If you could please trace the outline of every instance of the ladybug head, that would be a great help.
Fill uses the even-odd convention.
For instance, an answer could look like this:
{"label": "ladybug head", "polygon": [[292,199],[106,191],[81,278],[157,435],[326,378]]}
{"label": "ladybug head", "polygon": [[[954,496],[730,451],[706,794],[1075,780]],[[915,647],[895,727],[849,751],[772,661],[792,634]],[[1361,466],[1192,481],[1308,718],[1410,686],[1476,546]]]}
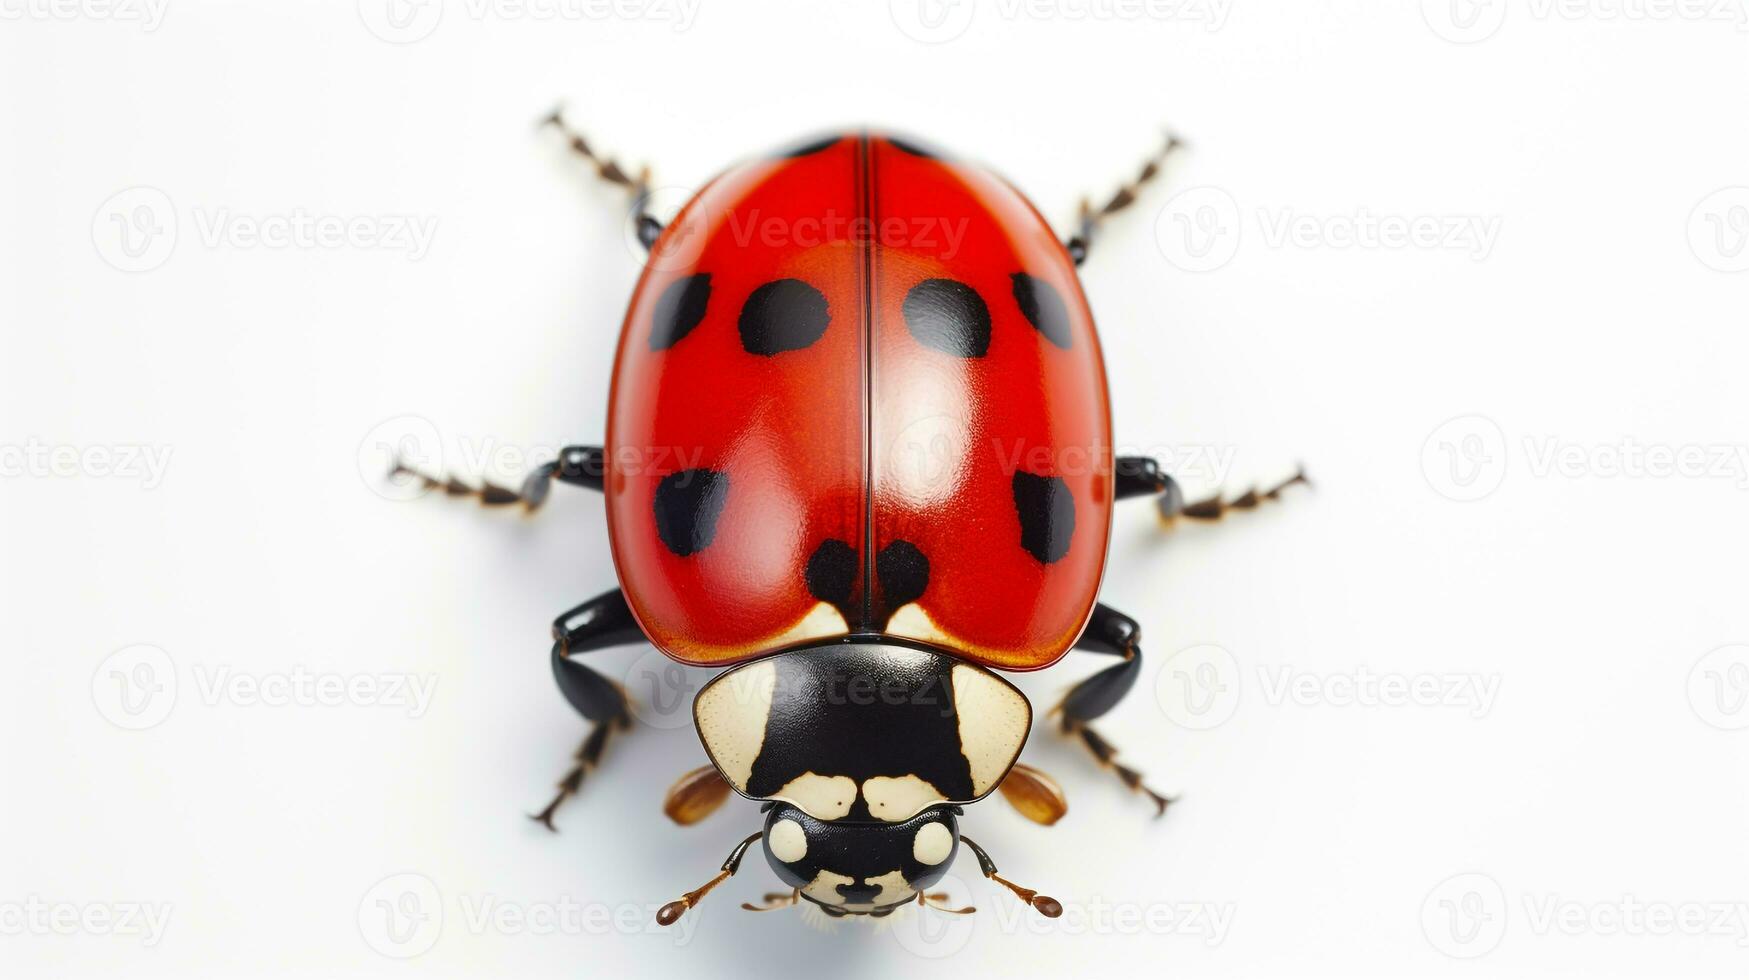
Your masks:
{"label": "ladybug head", "polygon": [[801,895],[833,915],[856,914],[886,915],[941,880],[957,851],[960,838],[956,818],[959,808],[948,804],[928,808],[901,822],[829,821],[816,818],[792,803],[778,802],[770,804],[761,842],[770,866],[783,881],[800,890]]}

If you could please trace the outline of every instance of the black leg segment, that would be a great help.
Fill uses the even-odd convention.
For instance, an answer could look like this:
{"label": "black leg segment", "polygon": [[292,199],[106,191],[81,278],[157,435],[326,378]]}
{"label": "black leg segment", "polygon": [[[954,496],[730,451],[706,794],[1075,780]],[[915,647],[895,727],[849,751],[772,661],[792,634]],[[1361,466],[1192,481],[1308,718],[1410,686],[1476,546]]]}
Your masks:
{"label": "black leg segment", "polygon": [[592,446],[571,446],[563,448],[556,459],[539,467],[528,475],[523,484],[520,495],[527,508],[533,510],[541,506],[547,498],[553,480],[597,491],[603,491],[606,465],[604,448]]}
{"label": "black leg segment", "polygon": [[568,703],[593,724],[575,754],[573,766],[559,782],[557,794],[544,809],[531,817],[554,831],[553,817],[560,805],[577,792],[586,773],[597,765],[612,732],[629,730],[631,721],[624,689],[591,668],[571,660],[569,655],[646,641],[620,590],[615,589],[570,609],[554,621],[551,661],[556,683]]}
{"label": "black leg segment", "polygon": [[598,722],[614,720],[625,713],[625,696],[619,688],[595,671],[570,659],[570,655],[616,646],[645,642],[646,638],[632,614],[621,590],[614,589],[577,606],[554,620],[552,631],[555,642],[552,651],[552,663],[556,681],[567,701],[587,719]]}
{"label": "black leg segment", "polygon": [[1180,517],[1202,521],[1220,520],[1228,511],[1254,509],[1264,502],[1278,500],[1285,490],[1296,485],[1311,486],[1303,467],[1298,468],[1293,476],[1265,490],[1253,488],[1230,500],[1218,494],[1205,499],[1186,503],[1183,492],[1176,480],[1166,473],[1154,459],[1147,457],[1118,457],[1115,464],[1115,498],[1120,500],[1148,496],[1154,497],[1162,520],[1170,524]]}
{"label": "black leg segment", "polygon": [[1140,626],[1135,620],[1103,604],[1097,604],[1088,626],[1076,644],[1077,649],[1123,657],[1122,662],[1112,665],[1084,680],[1070,690],[1057,709],[1061,714],[1060,728],[1063,733],[1078,738],[1101,765],[1112,769],[1128,787],[1147,796],[1156,805],[1157,815],[1163,814],[1171,800],[1143,785],[1141,773],[1115,762],[1118,750],[1090,727],[1090,722],[1106,714],[1132,689],[1141,672],[1142,654],[1139,646]]}
{"label": "black leg segment", "polygon": [[1123,657],[1122,661],[1087,678],[1071,689],[1060,706],[1066,718],[1073,718],[1080,722],[1090,721],[1106,714],[1130,691],[1141,671],[1142,656],[1138,645],[1140,626],[1135,620],[1102,604],[1098,604],[1087,629],[1075,645],[1077,649]]}

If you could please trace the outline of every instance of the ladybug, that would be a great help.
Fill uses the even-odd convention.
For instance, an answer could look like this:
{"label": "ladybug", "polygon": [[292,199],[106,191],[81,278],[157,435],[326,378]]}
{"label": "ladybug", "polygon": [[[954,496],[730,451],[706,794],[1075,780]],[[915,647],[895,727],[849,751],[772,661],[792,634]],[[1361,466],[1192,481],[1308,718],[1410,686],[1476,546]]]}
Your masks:
{"label": "ladybug", "polygon": [[547,825],[630,718],[625,691],[576,658],[599,649],[647,641],[679,663],[724,670],[697,693],[692,714],[709,762],[671,788],[664,811],[682,825],[702,820],[733,792],[764,804],[765,827],[741,841],[712,880],[659,910],[668,925],[739,868],[754,843],[790,891],[769,894],[757,911],[808,902],[830,915],[884,916],[911,902],[943,909],[935,886],[964,844],[984,873],[1048,917],[1061,914],[1059,902],[1003,879],[988,854],[958,828],[965,808],[998,791],[1033,821],[1055,823],[1067,807],[1053,779],[1017,761],[1035,717],[1028,699],[997,672],[1042,670],[1077,648],[1117,660],[1072,688],[1052,713],[1056,725],[1163,813],[1171,800],[1149,788],[1090,725],[1130,691],[1142,669],[1137,621],[1097,601],[1117,500],[1151,497],[1163,520],[1208,519],[1276,497],[1304,473],[1264,492],[1190,503],[1154,459],[1114,455],[1104,358],[1077,271],[1104,219],[1128,206],[1180,143],[1171,137],[1133,180],[1097,210],[1084,204],[1077,236],[1061,243],[1029,200],[996,175],[896,136],[861,131],[832,135],[734,167],[710,182],[665,226],[646,212],[648,171],[634,178],[554,115],[547,120],[603,178],[632,191],[635,229],[650,257],[628,307],[615,359],[604,445],[568,447],[516,490],[415,477],[486,503],[541,506],[554,480],[603,492],[618,587],[557,618],[550,663],[562,694],[592,725],[553,801],[534,818]]}

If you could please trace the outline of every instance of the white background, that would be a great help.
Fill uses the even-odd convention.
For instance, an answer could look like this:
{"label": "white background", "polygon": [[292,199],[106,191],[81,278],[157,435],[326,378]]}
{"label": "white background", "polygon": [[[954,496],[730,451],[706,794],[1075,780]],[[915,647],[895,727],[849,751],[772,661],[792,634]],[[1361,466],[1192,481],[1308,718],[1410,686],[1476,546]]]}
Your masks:
{"label": "white background", "polygon": [[[0,972],[10,976],[1085,976],[1742,976],[1749,959],[1749,647],[1744,585],[1749,267],[1749,40],[1742,5],[1309,2],[1016,7],[1007,0],[654,4],[621,7],[410,6],[340,3],[110,5],[0,0],[0,464],[0,629]],[[1157,786],[1184,796],[1165,821],[1046,729],[1026,755],[1065,784],[1071,813],[1047,830],[990,800],[963,821],[1014,878],[1061,898],[1070,916],[1044,925],[960,861],[952,890],[981,914],[811,930],[792,912],[754,916],[735,907],[776,884],[757,857],[671,932],[649,925],[652,908],[701,883],[759,817],[738,799],[697,828],[671,827],[658,809],[670,780],[704,760],[670,682],[648,647],[598,656],[647,706],[549,834],[530,822],[584,731],[549,679],[546,624],[558,611],[614,585],[598,496],[562,487],[533,521],[435,496],[403,503],[379,480],[380,443],[410,440],[449,472],[514,481],[533,452],[601,437],[611,349],[639,261],[625,239],[624,201],[532,124],[559,100],[600,147],[684,190],[736,159],[838,124],[889,125],[998,168],[1066,230],[1080,195],[1114,188],[1173,126],[1193,145],[1100,242],[1083,275],[1106,345],[1120,442],[1175,457],[1193,493],[1281,477],[1304,459],[1319,486],[1252,515],[1163,534],[1139,503],[1117,525],[1104,598],[1145,622],[1147,674],[1102,729]],[[1099,662],[1080,654],[1020,682],[1042,708]],[[250,238],[300,216],[349,223],[341,245]],[[297,677],[358,686],[337,705],[259,695]],[[436,684],[425,711],[364,684]],[[1420,243],[1352,237],[1413,222],[1438,232]],[[110,920],[144,907],[169,916],[162,933]],[[421,253],[394,237],[409,222],[435,232]],[[1378,700],[1399,685],[1432,685],[1430,697]],[[168,466],[117,465],[139,449]]]}

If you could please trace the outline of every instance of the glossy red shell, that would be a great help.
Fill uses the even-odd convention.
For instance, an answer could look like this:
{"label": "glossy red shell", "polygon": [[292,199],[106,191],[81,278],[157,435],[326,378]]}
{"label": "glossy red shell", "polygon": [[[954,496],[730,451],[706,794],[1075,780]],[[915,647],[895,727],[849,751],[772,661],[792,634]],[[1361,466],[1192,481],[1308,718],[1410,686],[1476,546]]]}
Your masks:
{"label": "glossy red shell", "polygon": [[[743,164],[711,182],[664,231],[630,305],[619,345],[609,412],[607,510],[615,561],[630,607],[656,646],[683,663],[721,664],[853,632],[901,634],[996,667],[1031,670],[1057,661],[1076,640],[1093,608],[1109,544],[1113,484],[1108,394],[1097,338],[1072,262],[1046,223],[1017,191],[986,171],[924,155],[885,138],[855,134],[795,156]],[[825,298],[828,321],[816,341],[776,353],[750,353],[742,337],[742,310],[761,285],[799,279]],[[926,280],[948,280],[973,290],[988,313],[987,348],[970,356],[922,340],[906,298]],[[714,477],[701,547],[678,549],[659,532],[656,510],[664,485],[707,470]],[[710,278],[702,316],[680,339],[659,350],[651,339],[659,306],[679,281],[703,274]],[[831,539],[854,552],[846,600],[826,603],[810,589],[810,562]],[[897,595],[879,557],[896,542],[906,542],[928,562],[921,595]],[[1023,308],[1017,273],[1060,302],[1053,338]],[[917,584],[915,560],[905,567],[907,584]],[[1039,531],[1040,508],[1054,521]]]}

